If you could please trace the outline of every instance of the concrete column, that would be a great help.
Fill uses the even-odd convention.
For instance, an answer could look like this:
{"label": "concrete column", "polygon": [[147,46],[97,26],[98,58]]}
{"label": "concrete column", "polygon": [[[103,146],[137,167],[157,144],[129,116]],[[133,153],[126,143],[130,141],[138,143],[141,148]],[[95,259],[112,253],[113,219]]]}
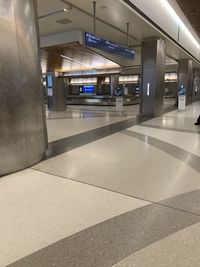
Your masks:
{"label": "concrete column", "polygon": [[151,39],[143,42],[142,47],[142,83],[141,98],[141,102],[140,111],[143,116],[157,116],[161,114],[163,106],[164,86],[165,64],[165,54],[166,45],[164,39]]}
{"label": "concrete column", "polygon": [[57,76],[55,73],[51,72],[52,73],[47,73],[47,85],[48,103],[48,109],[52,111],[62,111],[66,110],[66,93],[64,79]]}
{"label": "concrete column", "polygon": [[113,96],[115,92],[115,89],[118,87],[119,83],[119,74],[114,74],[110,76],[110,95]]}
{"label": "concrete column", "polygon": [[195,69],[194,72],[193,88],[193,92],[192,101],[199,101],[200,99],[200,69]]}
{"label": "concrete column", "polygon": [[0,0],[0,33],[1,37],[0,48],[0,176],[26,168],[40,161],[44,158],[47,147],[47,137],[44,104],[44,96],[42,86],[41,72],[39,56],[38,33],[37,15],[36,0]]}
{"label": "concrete column", "polygon": [[193,90],[192,86],[193,82],[193,64],[192,60],[188,59],[183,59],[179,61],[178,78],[178,88],[181,88],[183,85],[186,91],[186,105],[188,105],[192,103],[192,98]]}
{"label": "concrete column", "polygon": [[96,90],[97,95],[102,95],[104,90],[103,89],[105,81],[105,77],[103,76],[104,77],[99,76],[101,77],[97,77],[97,92]]}

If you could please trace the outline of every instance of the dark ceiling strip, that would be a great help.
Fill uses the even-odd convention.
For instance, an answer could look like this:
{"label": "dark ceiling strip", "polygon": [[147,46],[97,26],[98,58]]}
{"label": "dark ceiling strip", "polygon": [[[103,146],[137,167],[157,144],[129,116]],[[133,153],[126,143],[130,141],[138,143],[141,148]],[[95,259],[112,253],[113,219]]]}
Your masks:
{"label": "dark ceiling strip", "polygon": [[183,50],[190,56],[194,59],[199,63],[200,63],[200,60],[194,56],[185,48],[178,42],[165,31],[157,24],[144,13],[136,6],[131,2],[129,1],[131,0],[121,0],[124,2],[133,9],[146,20],[149,22],[162,33],[169,39],[172,41]]}
{"label": "dark ceiling strip", "polygon": [[[122,30],[115,26],[103,20],[98,17],[96,17],[96,20],[116,30],[120,32],[125,35],[127,35],[127,32]],[[76,9],[85,14],[93,18],[93,14],[90,13],[78,7],[73,4],[72,4],[65,0],[60,0],[64,3],[71,6],[72,8]],[[137,38],[134,36],[130,34],[129,36],[136,41],[137,41]]]}

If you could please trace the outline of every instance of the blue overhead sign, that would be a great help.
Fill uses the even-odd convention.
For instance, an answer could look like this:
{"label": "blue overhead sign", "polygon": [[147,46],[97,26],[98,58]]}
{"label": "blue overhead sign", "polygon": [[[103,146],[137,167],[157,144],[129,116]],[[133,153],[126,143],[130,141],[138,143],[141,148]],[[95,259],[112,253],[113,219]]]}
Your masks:
{"label": "blue overhead sign", "polygon": [[85,35],[85,44],[86,46],[102,50],[109,53],[124,57],[128,58],[133,60],[135,56],[135,52],[132,50],[128,48],[121,46],[120,46],[109,41],[98,37],[89,33],[86,32]]}

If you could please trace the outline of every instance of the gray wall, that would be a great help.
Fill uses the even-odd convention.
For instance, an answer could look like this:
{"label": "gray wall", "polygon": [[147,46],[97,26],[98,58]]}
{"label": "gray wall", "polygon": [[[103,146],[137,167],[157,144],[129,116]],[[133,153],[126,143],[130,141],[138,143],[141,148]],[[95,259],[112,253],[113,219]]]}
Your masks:
{"label": "gray wall", "polygon": [[47,145],[47,141],[45,115],[43,101],[43,95],[41,74],[39,61],[38,38],[38,26],[36,23],[36,0],[0,0],[0,32],[1,36],[0,49],[0,175],[7,174],[27,167],[36,163],[44,158]]}

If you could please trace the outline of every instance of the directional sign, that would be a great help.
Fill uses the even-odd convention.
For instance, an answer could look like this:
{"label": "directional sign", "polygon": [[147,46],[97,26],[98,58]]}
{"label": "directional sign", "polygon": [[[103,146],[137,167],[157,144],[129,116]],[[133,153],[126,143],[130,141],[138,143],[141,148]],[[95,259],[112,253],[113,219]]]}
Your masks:
{"label": "directional sign", "polygon": [[98,37],[89,33],[86,32],[85,35],[85,44],[86,46],[102,50],[103,51],[113,54],[131,59],[133,60],[135,56],[135,52],[127,47],[121,46],[120,46],[109,41]]}

